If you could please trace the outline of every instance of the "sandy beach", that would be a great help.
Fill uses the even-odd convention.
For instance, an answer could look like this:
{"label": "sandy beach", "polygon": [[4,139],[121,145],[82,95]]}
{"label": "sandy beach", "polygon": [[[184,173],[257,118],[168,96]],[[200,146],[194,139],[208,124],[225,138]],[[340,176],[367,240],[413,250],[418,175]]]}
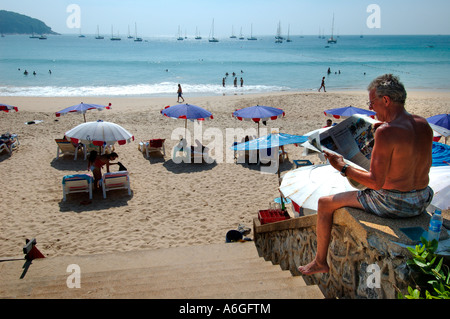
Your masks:
{"label": "sandy beach", "polygon": [[[175,95],[170,98],[102,98],[72,97],[68,98],[2,97],[2,103],[18,106],[20,112],[0,113],[0,131],[18,134],[20,145],[10,157],[4,152],[0,154],[2,198],[0,205],[0,258],[21,256],[25,238],[36,238],[39,250],[46,256],[79,255],[174,247],[224,242],[227,231],[241,224],[251,227],[259,209],[264,209],[279,195],[277,174],[261,174],[257,167],[222,160],[211,164],[176,164],[171,160],[172,149],[178,141],[171,135],[176,128],[184,130],[184,121],[163,117],[160,112],[165,106],[177,104]],[[62,179],[66,174],[87,173],[87,162],[80,156],[76,161],[69,155],[56,158],[57,150],[55,138],[62,138],[65,132],[84,121],[81,114],[70,114],[57,118],[55,112],[80,102],[112,105],[112,110],[90,111],[86,114],[87,121],[105,120],[121,125],[134,135],[136,141],[115,148],[121,163],[126,166],[130,174],[132,195],[123,190],[110,192],[105,200],[100,192],[95,192],[91,202],[87,204],[88,194],[70,194],[64,203],[62,195]],[[218,129],[224,136],[227,128],[256,128],[256,123],[236,120],[231,115],[234,110],[258,104],[282,108],[286,114],[284,118],[269,122],[263,127],[269,130],[278,128],[281,132],[300,135],[324,126],[327,118],[322,112],[327,109],[347,106],[366,107],[368,92],[341,91],[324,93],[312,92],[290,92],[254,95],[239,95],[204,97],[191,97],[185,93],[185,102],[200,106],[212,112],[215,119],[203,122],[203,132],[210,128]],[[450,92],[408,92],[407,111],[426,117],[450,111]],[[165,138],[166,157],[147,159],[138,149],[139,142],[153,138]],[[281,164],[281,174],[294,168],[293,159],[308,159],[317,163],[317,156],[302,157],[303,148],[290,145],[285,148],[289,155],[289,161]],[[41,119],[41,123],[29,125],[24,123]],[[223,139],[224,154],[230,145]],[[188,129],[193,129],[193,123],[188,122]],[[209,143],[208,138],[202,138],[205,145]]]}

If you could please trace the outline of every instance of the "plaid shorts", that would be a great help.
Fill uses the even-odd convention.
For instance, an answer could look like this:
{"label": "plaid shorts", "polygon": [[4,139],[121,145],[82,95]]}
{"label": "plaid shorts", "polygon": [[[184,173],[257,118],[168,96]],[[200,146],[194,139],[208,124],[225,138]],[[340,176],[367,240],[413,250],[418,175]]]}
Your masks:
{"label": "plaid shorts", "polygon": [[357,196],[358,200],[367,212],[383,217],[392,218],[404,218],[417,216],[423,213],[431,202],[434,194],[433,190],[429,186],[421,190],[415,190],[407,192],[402,192],[394,190],[378,190],[366,189],[358,192]]}

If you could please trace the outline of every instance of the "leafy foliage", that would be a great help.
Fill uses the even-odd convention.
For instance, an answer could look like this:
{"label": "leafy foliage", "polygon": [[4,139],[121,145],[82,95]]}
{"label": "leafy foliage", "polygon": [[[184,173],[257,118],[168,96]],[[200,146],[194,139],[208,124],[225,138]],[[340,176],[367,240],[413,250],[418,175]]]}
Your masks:
{"label": "leafy foliage", "polygon": [[421,244],[415,246],[415,248],[408,248],[412,255],[412,259],[407,261],[407,265],[412,269],[416,276],[416,288],[408,287],[408,294],[404,296],[399,292],[399,298],[414,299],[450,299],[450,274],[449,267],[444,263],[444,259],[442,256],[438,261],[438,257],[435,253],[439,243],[435,240],[430,242],[421,236]]}

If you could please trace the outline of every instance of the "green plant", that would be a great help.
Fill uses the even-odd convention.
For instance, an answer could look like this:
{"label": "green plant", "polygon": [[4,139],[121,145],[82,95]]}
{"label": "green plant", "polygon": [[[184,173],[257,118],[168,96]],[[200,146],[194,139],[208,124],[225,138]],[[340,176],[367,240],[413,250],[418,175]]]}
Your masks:
{"label": "green plant", "polygon": [[416,245],[415,248],[408,248],[412,255],[412,259],[408,260],[407,264],[413,271],[416,276],[415,280],[416,284],[416,288],[408,287],[408,294],[403,296],[400,292],[399,294],[399,298],[414,299],[450,299],[450,274],[449,267],[444,262],[444,258],[442,257],[437,261],[438,257],[435,253],[439,243],[435,240],[430,242],[421,236],[421,245]]}

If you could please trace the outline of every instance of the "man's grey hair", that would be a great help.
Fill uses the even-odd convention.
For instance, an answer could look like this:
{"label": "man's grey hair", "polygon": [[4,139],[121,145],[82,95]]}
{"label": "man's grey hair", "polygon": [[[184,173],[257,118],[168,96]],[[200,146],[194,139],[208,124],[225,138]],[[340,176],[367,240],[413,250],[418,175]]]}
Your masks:
{"label": "man's grey hair", "polygon": [[402,103],[404,104],[406,100],[407,94],[403,84],[400,81],[398,77],[391,74],[385,74],[378,77],[371,82],[368,87],[368,91],[375,89],[375,94],[379,97],[387,96],[391,98],[392,101]]}

